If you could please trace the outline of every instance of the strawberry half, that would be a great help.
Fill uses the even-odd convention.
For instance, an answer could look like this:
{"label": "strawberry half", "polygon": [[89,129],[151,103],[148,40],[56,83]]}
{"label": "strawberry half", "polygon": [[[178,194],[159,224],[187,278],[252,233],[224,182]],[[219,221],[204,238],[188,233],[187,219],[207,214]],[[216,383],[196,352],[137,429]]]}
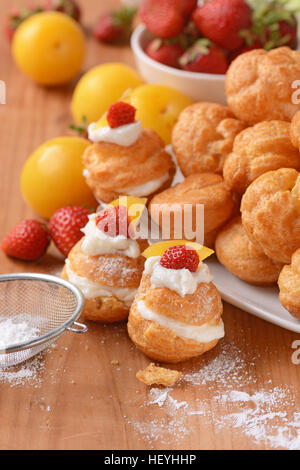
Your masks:
{"label": "strawberry half", "polygon": [[80,206],[69,206],[60,209],[54,213],[49,222],[49,227],[51,236],[56,246],[63,255],[67,257],[70,251],[75,245],[84,235],[81,231],[89,221],[88,216],[93,212],[90,210]]}
{"label": "strawberry half", "polygon": [[108,123],[111,128],[117,128],[129,124],[134,123],[135,121],[136,108],[129,104],[121,101],[120,101],[111,105],[107,113],[107,119]]}
{"label": "strawberry half", "polygon": [[113,238],[117,236],[122,235],[128,238],[130,237],[129,232],[129,227],[131,222],[126,206],[117,206],[113,207],[109,207],[100,212],[96,219],[96,224],[98,229],[106,233]]}
{"label": "strawberry half", "polygon": [[173,269],[177,270],[182,269],[187,269],[191,272],[196,272],[198,268],[200,262],[198,253],[193,249],[189,247],[183,245],[179,245],[168,248],[165,252],[161,257],[160,262],[161,266],[167,269]]}
{"label": "strawberry half", "polygon": [[139,10],[139,14],[141,19],[144,23],[149,31],[156,36],[165,39],[175,38],[183,29],[185,24],[185,19],[178,6],[173,0],[143,0]]}
{"label": "strawberry half", "polygon": [[2,249],[5,254],[14,258],[27,261],[34,261],[40,258],[46,251],[50,242],[50,237],[46,225],[36,220],[23,220],[12,230],[8,233],[2,241],[1,246]]}

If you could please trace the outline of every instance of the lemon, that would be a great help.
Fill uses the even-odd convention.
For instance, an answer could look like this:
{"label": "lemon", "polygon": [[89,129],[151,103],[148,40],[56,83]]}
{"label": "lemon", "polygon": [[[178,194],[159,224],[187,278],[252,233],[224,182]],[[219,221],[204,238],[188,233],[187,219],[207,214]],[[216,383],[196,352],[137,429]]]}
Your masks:
{"label": "lemon", "polygon": [[57,85],[67,83],[76,77],[80,71],[82,67],[85,55],[85,38],[81,28],[76,21],[63,13],[55,12],[46,12],[33,15],[26,20],[18,27],[13,39],[12,48],[13,56],[17,65],[21,70],[25,74],[39,84],[44,85]]}
{"label": "lemon", "polygon": [[90,189],[86,184],[83,172],[82,156],[86,148],[91,144],[88,140],[76,137],[60,137],[46,142],[37,149],[27,160],[23,168],[21,178],[21,190],[24,198],[29,205],[41,216],[49,219],[55,211],[62,207],[70,205],[79,205],[97,208],[97,204]]}
{"label": "lemon", "polygon": [[126,90],[135,88],[144,82],[135,71],[130,67],[121,63],[107,63],[91,69],[82,77],[76,87],[72,98],[71,109],[74,120],[80,125],[84,118],[89,124],[98,120],[107,110],[109,106],[120,99]]}

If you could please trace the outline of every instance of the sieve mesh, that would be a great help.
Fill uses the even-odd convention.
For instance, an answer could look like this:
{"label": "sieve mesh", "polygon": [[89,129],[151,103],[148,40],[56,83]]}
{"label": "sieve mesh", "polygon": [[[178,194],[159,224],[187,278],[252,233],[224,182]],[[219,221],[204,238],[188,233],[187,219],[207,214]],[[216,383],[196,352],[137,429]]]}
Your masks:
{"label": "sieve mesh", "polygon": [[[0,322],[7,319],[20,322],[25,320],[30,327],[38,328],[40,332],[40,336],[24,345],[12,345],[6,348],[5,354],[0,354],[0,367],[10,367],[26,360],[37,354],[50,345],[55,340],[64,333],[67,328],[72,326],[82,311],[84,303],[81,293],[73,286],[67,282],[58,278],[52,276],[28,274],[29,275],[18,275],[0,276]],[[80,332],[86,330],[77,330]]]}

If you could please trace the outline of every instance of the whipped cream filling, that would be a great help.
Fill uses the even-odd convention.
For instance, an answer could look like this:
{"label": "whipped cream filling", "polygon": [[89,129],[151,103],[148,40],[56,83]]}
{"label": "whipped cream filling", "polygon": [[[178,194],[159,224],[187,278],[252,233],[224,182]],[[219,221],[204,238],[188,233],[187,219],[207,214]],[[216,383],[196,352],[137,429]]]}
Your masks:
{"label": "whipped cream filling", "polygon": [[70,282],[80,289],[86,299],[91,299],[99,297],[111,297],[113,296],[125,303],[126,307],[130,307],[132,303],[137,292],[137,288],[131,288],[111,287],[99,284],[84,277],[76,275],[70,266],[70,260],[67,258],[65,262],[66,266],[66,271]]}
{"label": "whipped cream filling", "polygon": [[95,123],[90,124],[88,128],[88,135],[90,140],[95,143],[100,142],[106,142],[116,144],[122,146],[131,146],[138,140],[141,135],[143,130],[141,121],[136,121],[136,122],[115,128],[112,128],[108,126],[102,127],[97,127],[97,124]]}
{"label": "whipped cream filling", "polygon": [[89,215],[89,221],[82,231],[85,235],[82,244],[82,251],[89,256],[96,256],[104,254],[115,254],[119,253],[130,258],[138,258],[140,255],[140,247],[136,240],[127,238],[123,235],[119,235],[115,237],[111,237],[96,226],[96,220],[98,213]]}
{"label": "whipped cream filling", "polygon": [[195,325],[191,325],[184,323],[154,312],[146,306],[144,301],[140,300],[137,303],[137,309],[140,315],[146,320],[154,321],[160,325],[173,331],[177,336],[189,339],[194,340],[200,343],[208,343],[214,340],[223,338],[225,334],[224,324],[221,318],[217,325],[212,325],[208,322],[200,326]]}
{"label": "whipped cream filling", "polygon": [[202,283],[208,283],[212,281],[213,277],[210,272],[208,266],[201,261],[196,272],[191,272],[185,268],[177,270],[164,268],[160,263],[160,256],[148,258],[145,264],[144,273],[150,276],[151,286],[154,288],[158,288],[165,287],[176,292],[183,297],[187,294],[192,294],[196,291],[199,284]]}
{"label": "whipped cream filling", "polygon": [[140,197],[147,196],[153,193],[157,190],[168,180],[169,176],[169,172],[168,172],[161,177],[150,181],[141,185],[130,187],[118,189],[116,189],[116,192],[120,194],[132,195],[133,196]]}
{"label": "whipped cream filling", "polygon": [[85,169],[83,171],[83,175],[85,178],[89,178],[90,177],[90,173],[89,170]]}

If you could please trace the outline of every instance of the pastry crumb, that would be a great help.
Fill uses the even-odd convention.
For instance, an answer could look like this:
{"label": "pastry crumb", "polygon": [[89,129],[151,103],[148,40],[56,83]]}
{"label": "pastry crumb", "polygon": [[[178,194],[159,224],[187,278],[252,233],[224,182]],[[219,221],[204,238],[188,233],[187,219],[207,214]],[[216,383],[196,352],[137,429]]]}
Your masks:
{"label": "pastry crumb", "polygon": [[178,371],[155,366],[155,363],[151,363],[143,370],[137,371],[136,378],[145,384],[149,386],[155,384],[166,386],[173,386],[181,377],[182,373]]}
{"label": "pastry crumb", "polygon": [[119,361],[117,360],[112,360],[111,363],[111,365],[119,365]]}

